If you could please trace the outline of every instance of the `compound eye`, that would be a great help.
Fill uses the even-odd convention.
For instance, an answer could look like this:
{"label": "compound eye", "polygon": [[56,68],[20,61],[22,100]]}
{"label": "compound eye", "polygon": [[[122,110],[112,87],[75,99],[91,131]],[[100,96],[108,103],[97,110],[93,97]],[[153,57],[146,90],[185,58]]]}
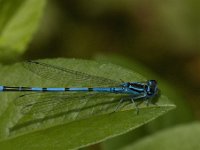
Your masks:
{"label": "compound eye", "polygon": [[150,95],[151,95],[153,91],[151,87],[149,85],[147,88],[147,94]]}
{"label": "compound eye", "polygon": [[156,93],[157,89],[157,82],[154,80],[149,80],[147,84],[147,86],[146,90],[148,95],[152,95]]}

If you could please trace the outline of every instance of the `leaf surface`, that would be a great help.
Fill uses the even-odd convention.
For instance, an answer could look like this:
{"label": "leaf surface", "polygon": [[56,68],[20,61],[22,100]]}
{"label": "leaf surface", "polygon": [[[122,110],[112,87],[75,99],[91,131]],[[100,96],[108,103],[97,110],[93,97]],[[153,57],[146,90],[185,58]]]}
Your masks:
{"label": "leaf surface", "polygon": [[0,3],[0,55],[0,59],[3,60],[8,61],[8,58],[12,59],[16,59],[16,57],[23,53],[33,36],[38,26],[46,1],[47,0],[14,0],[16,1],[8,0],[1,0]]}
{"label": "leaf surface", "polygon": [[[136,116],[136,109],[130,101],[125,101],[121,106],[121,110],[114,112],[119,101],[123,95],[117,94],[73,93],[49,93],[33,94],[27,95],[21,98],[20,95],[25,93],[10,93],[2,92],[0,96],[1,105],[0,110],[0,124],[1,132],[0,136],[1,140],[0,147],[11,149],[38,149],[38,147],[45,149],[53,148],[66,149],[73,149],[86,146],[92,144],[97,143],[116,136],[125,133],[151,121],[158,117],[175,108],[175,107],[166,96],[162,95],[160,97],[156,97],[158,106],[150,106],[148,107],[143,103],[138,106],[140,109],[140,114]],[[42,60],[43,62],[61,67],[75,70],[95,76],[101,77],[117,81],[146,81],[147,79],[133,70],[129,70],[113,64],[85,60],[69,59],[50,59],[48,60]],[[42,78],[23,68],[21,64],[16,64],[12,66],[1,66],[0,75],[5,78],[1,78],[1,84],[5,85],[14,86],[50,87],[70,87],[73,85],[73,81],[70,77],[65,83],[58,85],[55,80],[50,80]],[[84,87],[84,85],[80,85],[80,87]]]}

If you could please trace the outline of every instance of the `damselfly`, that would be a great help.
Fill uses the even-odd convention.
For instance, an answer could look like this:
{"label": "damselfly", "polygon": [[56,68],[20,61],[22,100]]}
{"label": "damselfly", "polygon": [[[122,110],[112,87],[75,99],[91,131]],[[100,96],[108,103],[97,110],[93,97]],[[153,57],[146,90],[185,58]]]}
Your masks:
{"label": "damselfly", "polygon": [[[156,96],[158,92],[158,89],[156,80],[148,80],[145,82],[120,82],[113,80],[97,76],[92,75],[85,73],[69,69],[56,66],[42,62],[38,61],[29,61],[25,62],[25,68],[40,76],[45,78],[54,79],[58,81],[64,82],[65,79],[71,77],[76,83],[77,81],[81,83],[82,81],[86,82],[90,82],[91,86],[94,84],[97,87],[53,87],[55,88],[50,87],[46,88],[42,87],[20,87],[0,86],[0,92],[34,92],[39,93],[52,92],[88,92],[103,93],[107,93],[124,94],[128,95],[131,101],[134,105],[136,109],[138,114],[139,110],[135,102],[136,100],[145,101],[146,101],[148,105],[150,99]],[[120,105],[124,100],[124,98],[122,98],[116,108],[116,110],[118,109]]]}

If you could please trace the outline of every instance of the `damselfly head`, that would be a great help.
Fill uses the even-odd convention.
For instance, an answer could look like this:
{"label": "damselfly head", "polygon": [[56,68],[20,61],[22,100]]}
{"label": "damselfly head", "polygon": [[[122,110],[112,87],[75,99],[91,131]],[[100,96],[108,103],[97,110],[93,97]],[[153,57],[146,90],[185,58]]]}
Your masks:
{"label": "damselfly head", "polygon": [[155,80],[148,80],[147,82],[146,91],[149,96],[153,96],[157,94],[158,92],[157,81]]}

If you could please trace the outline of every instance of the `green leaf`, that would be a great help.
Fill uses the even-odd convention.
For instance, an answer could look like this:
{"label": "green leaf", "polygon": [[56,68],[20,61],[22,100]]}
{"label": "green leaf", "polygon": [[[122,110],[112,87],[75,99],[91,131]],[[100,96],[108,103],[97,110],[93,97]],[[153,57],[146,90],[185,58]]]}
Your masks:
{"label": "green leaf", "polygon": [[147,150],[145,149],[152,150],[158,149],[167,150],[172,150],[170,149],[177,150],[183,150],[200,149],[199,138],[200,140],[200,122],[195,122],[195,123],[184,125],[180,125],[176,127],[165,130],[157,133],[151,136],[149,136],[139,141],[134,144],[120,150]]}
{"label": "green leaf", "polygon": [[[34,94],[20,98],[16,98],[22,93],[5,93],[5,92],[0,95],[0,100],[1,104],[0,109],[0,130],[1,128],[0,137],[1,138],[0,147],[7,149],[36,149],[39,147],[43,149],[49,149],[53,147],[57,149],[72,149],[81,147],[100,142],[118,135],[123,134],[153,120],[159,116],[164,114],[175,107],[166,96],[162,95],[158,98],[158,106],[151,106],[147,107],[144,103],[139,105],[140,110],[140,114],[137,115],[134,107],[128,100],[121,105],[123,106],[119,111],[115,112],[116,107],[119,102],[121,95],[117,94],[103,94],[99,95],[83,93],[66,93],[40,94]],[[89,74],[119,81],[121,79],[124,81],[143,81],[147,80],[146,78],[136,72],[108,63],[104,63],[92,61],[72,59],[56,59],[52,60],[40,60],[47,63],[80,71]],[[0,73],[1,79],[1,84],[5,85],[16,86],[52,87],[56,86],[71,87],[75,81],[73,78],[66,79],[66,82],[58,85],[55,81],[47,80],[42,79],[36,75],[24,69],[21,64],[16,64],[12,66],[1,67]],[[27,107],[34,102],[38,102],[42,97],[49,101],[41,101],[35,104],[29,109],[24,109],[25,104]],[[86,85],[80,84],[80,88]]]}
{"label": "green leaf", "polygon": [[28,44],[32,38],[33,34],[36,30],[42,14],[44,6],[45,6],[46,0],[1,0],[0,3],[0,55],[0,59],[3,60],[6,58],[6,60],[11,59],[16,59],[16,56],[18,56],[24,52]]}

